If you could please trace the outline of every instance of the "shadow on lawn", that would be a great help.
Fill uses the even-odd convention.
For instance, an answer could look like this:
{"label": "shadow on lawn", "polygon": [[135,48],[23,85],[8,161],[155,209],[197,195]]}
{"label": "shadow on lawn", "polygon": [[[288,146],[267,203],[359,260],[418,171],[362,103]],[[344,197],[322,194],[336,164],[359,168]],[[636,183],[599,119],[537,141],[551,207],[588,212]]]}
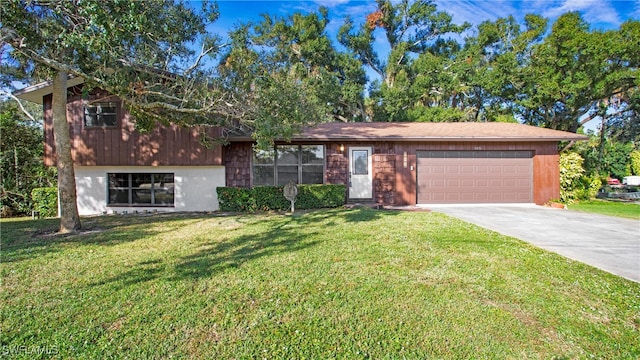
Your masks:
{"label": "shadow on lawn", "polygon": [[[86,245],[113,246],[121,243],[134,241],[157,234],[180,229],[184,224],[184,220],[200,221],[211,216],[200,214],[153,214],[155,215],[109,216],[90,218],[83,218],[83,230],[75,234],[57,234],[56,230],[59,225],[59,219],[15,220],[4,220],[2,224],[2,262],[8,262],[19,261],[61,251],[61,245],[69,244]],[[158,228],[159,223],[163,226]],[[136,226],[142,224],[146,226]]]}
{"label": "shadow on lawn", "polygon": [[[313,247],[320,241],[313,238],[320,232],[314,230],[309,230],[309,224],[328,220],[329,215],[318,213],[309,213],[301,216],[284,216],[276,221],[271,220],[273,225],[266,230],[256,226],[255,233],[238,236],[222,242],[212,241],[206,247],[191,255],[183,257],[175,267],[174,280],[194,279],[209,277],[214,274],[239,267],[243,264],[260,258],[274,256],[280,254],[297,252]],[[330,220],[324,226],[331,226],[334,222]]]}
{"label": "shadow on lawn", "polygon": [[363,221],[370,221],[384,215],[392,215],[369,209],[358,208],[349,210],[341,209],[337,210],[311,211],[300,214],[288,215],[275,221],[271,220],[274,225],[265,231],[258,231],[254,234],[238,236],[224,242],[211,242],[210,245],[194,254],[185,257],[175,267],[175,279],[180,280],[207,277],[219,272],[238,267],[247,262],[260,258],[285,253],[291,253],[305,250],[314,246],[321,242],[316,235],[322,234],[331,236],[333,227],[342,217],[346,222]]}
{"label": "shadow on lawn", "polygon": [[238,218],[239,222],[245,222],[247,228],[242,229],[248,233],[237,236],[231,236],[226,240],[219,240],[219,234],[212,233],[209,240],[195,253],[179,258],[176,264],[170,264],[153,261],[148,261],[140,263],[119,275],[96,284],[100,285],[115,282],[120,282],[125,286],[149,281],[168,273],[171,280],[199,279],[209,277],[222,272],[237,268],[248,262],[262,258],[281,254],[299,252],[317,245],[323,239],[317,235],[324,234],[330,236],[332,231],[332,227],[339,222],[370,221],[382,216],[396,215],[396,212],[384,212],[368,209],[357,208],[349,210],[329,210],[304,212],[291,215],[276,215],[265,220],[272,225],[266,230],[261,222],[247,221],[252,216],[243,216]]}

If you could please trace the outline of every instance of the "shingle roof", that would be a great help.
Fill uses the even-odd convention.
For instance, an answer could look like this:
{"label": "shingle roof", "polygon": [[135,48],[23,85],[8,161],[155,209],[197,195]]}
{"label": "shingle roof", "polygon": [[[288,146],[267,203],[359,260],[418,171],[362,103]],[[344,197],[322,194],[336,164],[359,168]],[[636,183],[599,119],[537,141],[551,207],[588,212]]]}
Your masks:
{"label": "shingle roof", "polygon": [[292,140],[302,141],[306,140],[341,141],[375,140],[410,141],[536,141],[587,140],[587,136],[561,131],[514,123],[501,123],[491,122],[487,123],[475,122],[445,123],[408,123],[374,122],[372,123],[329,123],[321,124],[315,127],[305,128],[301,135],[294,136]]}

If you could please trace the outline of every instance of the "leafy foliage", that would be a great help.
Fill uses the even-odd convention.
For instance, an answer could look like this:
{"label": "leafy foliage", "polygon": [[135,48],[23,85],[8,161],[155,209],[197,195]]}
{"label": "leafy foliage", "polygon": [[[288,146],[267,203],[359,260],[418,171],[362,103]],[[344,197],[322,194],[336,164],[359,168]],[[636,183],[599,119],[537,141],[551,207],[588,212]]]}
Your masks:
{"label": "leafy foliage", "polygon": [[239,26],[229,34],[232,40],[229,51],[223,56],[219,70],[227,93],[232,94],[234,99],[242,99],[240,106],[245,111],[239,119],[246,127],[245,132],[252,132],[259,148],[270,148],[276,138],[288,139],[306,125],[329,121],[353,121],[363,118],[362,108],[364,86],[366,78],[360,65],[350,54],[338,52],[324,30],[329,22],[327,9],[321,7],[318,13],[303,15],[298,13],[286,18],[281,18],[264,15],[262,21],[254,25],[246,24]]}
{"label": "leafy foliage", "polygon": [[631,170],[634,175],[640,175],[640,150],[635,150],[630,153],[631,164],[630,165]]}
{"label": "leafy foliage", "polygon": [[[269,186],[258,186],[253,188],[243,188],[217,187],[217,193],[221,211],[246,212],[278,210],[286,210],[290,208],[290,202],[284,198],[283,187]],[[309,185],[301,184],[296,186],[298,187],[298,193],[296,201],[296,209],[305,209],[332,208],[341,206],[345,204],[346,189],[346,185]]]}
{"label": "leafy foliage", "polygon": [[581,200],[588,200],[595,199],[602,187],[603,183],[601,177],[597,175],[593,175],[589,176],[585,175],[581,176],[575,189],[576,199]]}
{"label": "leafy foliage", "polygon": [[[28,214],[32,208],[31,190],[37,187],[50,186],[55,184],[56,173],[54,169],[45,167],[43,163],[43,134],[41,126],[25,118],[16,105],[8,101],[3,101],[0,105],[0,131],[1,135],[0,160],[1,167],[0,178],[2,189],[0,196],[1,203],[15,215]],[[42,113],[41,108],[34,106],[29,107],[33,114]]]}
{"label": "leafy foliage", "polygon": [[[199,11],[184,2],[168,0],[129,1],[123,0],[106,1],[96,0],[73,2],[61,0],[47,1],[30,1],[12,0],[3,2],[2,26],[0,33],[2,40],[0,51],[3,55],[3,66],[11,76],[1,77],[7,87],[21,73],[26,80],[53,79],[53,125],[58,171],[58,183],[61,205],[60,232],[74,232],[82,227],[77,208],[75,178],[66,110],[67,94],[67,80],[70,75],[83,78],[86,90],[95,86],[119,97],[137,120],[138,128],[149,129],[158,122],[183,124],[206,123],[216,118],[210,115],[221,109],[222,100],[215,91],[209,91],[209,84],[200,77],[212,72],[201,66],[203,57],[218,51],[217,38],[207,35],[206,26],[217,18],[217,7],[205,1]],[[194,40],[202,41],[202,50],[198,56],[189,47]],[[229,114],[226,105],[222,105],[225,114]]]}
{"label": "leafy foliage", "polygon": [[578,153],[572,152],[561,153],[559,162],[560,168],[560,199],[563,203],[570,204],[578,198],[578,192],[580,188],[580,184],[579,181],[584,173],[583,162],[583,158]]}
{"label": "leafy foliage", "polygon": [[[381,76],[381,82],[374,82],[370,91],[372,99],[369,114],[372,119],[378,121],[405,121],[410,119],[407,110],[415,106],[424,94],[423,90],[429,92],[433,89],[413,88],[415,83],[420,83],[418,76],[423,75],[425,80],[432,78],[439,71],[428,71],[431,64],[433,70],[443,70],[444,63],[445,77],[451,74],[445,70],[448,64],[447,57],[451,49],[458,49],[457,42],[445,39],[447,35],[458,34],[468,28],[469,24],[453,25],[451,15],[443,11],[438,11],[436,5],[431,1],[415,1],[403,0],[396,4],[389,1],[377,0],[377,10],[367,16],[367,20],[356,30],[352,18],[346,19],[338,34],[338,41],[352,52],[360,62]],[[388,56],[385,60],[374,50],[377,28],[381,30],[390,48]],[[414,61],[415,56],[426,57],[426,61]]]}
{"label": "leafy foliage", "polygon": [[592,135],[588,142],[580,143],[575,146],[575,151],[580,153],[584,160],[584,165],[587,175],[597,175],[603,178],[613,177],[621,180],[622,178],[631,174],[633,165],[632,160],[634,146],[631,142],[625,143],[611,140],[605,137]]}
{"label": "leafy foliage", "polygon": [[58,191],[56,187],[46,187],[42,188],[34,188],[31,193],[31,196],[33,200],[33,210],[39,212],[41,217],[56,217],[58,210]]}
{"label": "leafy foliage", "polygon": [[[187,3],[161,0],[134,1],[118,0],[110,1],[90,0],[77,3],[65,1],[31,2],[13,0],[4,3],[2,25],[3,49],[10,57],[5,67],[18,67],[29,71],[25,74],[35,79],[52,78],[52,71],[61,71],[83,78],[88,87],[98,87],[120,97],[127,108],[133,112],[142,128],[152,127],[156,121],[180,123],[202,122],[204,114],[216,106],[214,99],[196,79],[212,72],[203,66],[202,58],[217,53],[219,38],[207,34],[206,25],[218,18],[218,7],[203,1],[201,9],[196,9]],[[198,54],[191,49],[190,43],[196,40],[202,42],[202,52]]]}

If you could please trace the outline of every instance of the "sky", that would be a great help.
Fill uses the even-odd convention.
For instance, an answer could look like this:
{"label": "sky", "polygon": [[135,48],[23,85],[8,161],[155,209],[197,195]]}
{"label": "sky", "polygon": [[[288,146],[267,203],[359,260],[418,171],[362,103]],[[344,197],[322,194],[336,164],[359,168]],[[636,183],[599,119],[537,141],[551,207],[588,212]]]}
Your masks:
{"label": "sky", "polygon": [[[640,0],[435,0],[438,11],[446,11],[451,15],[455,24],[471,23],[472,27],[463,35],[472,35],[476,25],[487,20],[492,20],[513,15],[519,23],[523,23],[526,14],[534,13],[550,19],[549,27],[561,14],[572,11],[579,11],[594,30],[602,30],[617,29],[627,19],[640,19]],[[367,15],[375,11],[376,5],[375,0],[320,0],[300,1],[264,0],[260,1],[242,0],[218,0],[220,18],[207,29],[225,38],[227,33],[241,23],[252,22],[260,22],[262,14],[280,17],[286,17],[297,12],[307,13],[316,12],[321,5],[328,8],[330,22],[325,30],[339,51],[345,50],[336,40],[339,29],[343,24],[346,17],[352,18],[357,28]],[[384,60],[389,50],[389,46],[381,30],[377,30],[377,38],[373,48]],[[371,69],[367,69],[367,75],[371,81],[379,77]],[[194,0],[194,6],[199,2]]]}
{"label": "sky", "polygon": [[[526,14],[534,13],[549,19],[549,27],[561,14],[577,10],[590,25],[592,30],[604,30],[617,29],[625,21],[631,19],[640,20],[640,0],[435,0],[438,11],[445,11],[452,15],[453,22],[457,24],[468,22],[472,25],[471,32],[476,25],[486,20],[492,20],[513,15],[520,24]],[[268,0],[258,1],[236,0],[218,0],[220,17],[209,30],[223,36],[236,25],[250,21],[256,22],[260,20],[260,15],[266,13],[272,16],[285,17],[296,12],[308,13],[317,11],[320,6],[328,7],[330,22],[327,26],[326,30],[330,38],[337,44],[336,35],[346,16],[351,17],[357,25],[370,13],[376,10],[376,1],[332,0],[295,1]],[[379,35],[374,48],[383,59],[388,47],[383,37]],[[370,80],[377,78],[376,74],[367,68],[367,75]],[[595,127],[596,121],[591,121],[587,126]],[[343,50],[341,46],[336,44],[339,50]]]}
{"label": "sky", "polygon": [[[553,20],[563,13],[570,11],[578,11],[582,13],[584,19],[595,29],[611,29],[616,28],[627,19],[640,19],[640,0],[503,0],[435,0],[439,10],[443,10],[451,14],[455,23],[461,24],[467,22],[476,25],[486,20],[493,20],[511,15],[521,22],[525,14],[535,13]],[[250,20],[258,20],[260,14],[267,13],[278,16],[286,16],[298,11],[303,12],[314,12],[322,5],[328,8],[331,21],[327,28],[329,35],[334,35],[342,24],[346,16],[352,17],[356,22],[375,10],[376,5],[374,1],[328,0],[302,1],[283,1],[273,0],[257,1],[223,0],[218,2],[221,16],[215,25],[215,31],[222,34],[238,23]]]}

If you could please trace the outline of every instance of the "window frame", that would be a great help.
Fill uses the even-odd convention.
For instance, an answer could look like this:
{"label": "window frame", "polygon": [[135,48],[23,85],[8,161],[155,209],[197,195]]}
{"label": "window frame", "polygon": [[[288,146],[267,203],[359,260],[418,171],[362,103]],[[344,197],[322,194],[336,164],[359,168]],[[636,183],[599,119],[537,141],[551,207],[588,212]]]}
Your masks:
{"label": "window frame", "polygon": [[[107,187],[106,199],[107,207],[175,207],[175,173],[171,172],[164,173],[130,172],[109,172],[106,177],[107,181],[106,187]],[[140,186],[134,186],[134,176],[150,176],[150,202],[134,202],[134,191],[142,189]],[[111,203],[112,191],[126,191],[127,197],[127,203],[119,202],[115,202]],[[111,175],[126,175],[126,180],[127,184],[124,186],[111,186]],[[169,192],[173,195],[170,203],[156,203],[157,199],[157,193],[162,192],[162,191]],[[173,186],[156,187],[155,183],[161,183],[165,182],[161,180],[160,175],[164,178],[169,174],[173,180]]]}
{"label": "window frame", "polygon": [[[83,127],[87,129],[115,128],[117,128],[119,124],[120,120],[120,112],[121,105],[120,101],[89,101],[84,104],[83,109]],[[89,108],[96,108],[96,112],[94,114],[96,118],[96,125],[91,125],[87,123],[87,117],[89,114]],[[115,117],[114,125],[106,124],[104,119],[107,115],[111,115]],[[97,108],[102,110],[103,104],[105,108],[113,108],[115,112],[98,112]]]}
{"label": "window frame", "polygon": [[[278,169],[288,166],[296,166],[297,170],[297,179],[296,184],[326,184],[326,146],[323,144],[300,144],[296,145],[286,144],[280,144],[273,147],[273,156],[270,163],[262,163],[256,164],[256,150],[252,150],[251,167],[251,180],[252,186],[282,186],[285,184],[279,184]],[[304,169],[307,168],[320,167],[320,163],[304,162],[303,149],[305,147],[321,147],[322,151],[322,183],[309,183],[303,182],[304,176]],[[297,147],[297,163],[293,164],[287,163],[279,164],[278,159],[280,155],[278,151],[278,147]],[[255,171],[256,167],[272,168],[273,176],[269,184],[261,183],[256,185]]]}

